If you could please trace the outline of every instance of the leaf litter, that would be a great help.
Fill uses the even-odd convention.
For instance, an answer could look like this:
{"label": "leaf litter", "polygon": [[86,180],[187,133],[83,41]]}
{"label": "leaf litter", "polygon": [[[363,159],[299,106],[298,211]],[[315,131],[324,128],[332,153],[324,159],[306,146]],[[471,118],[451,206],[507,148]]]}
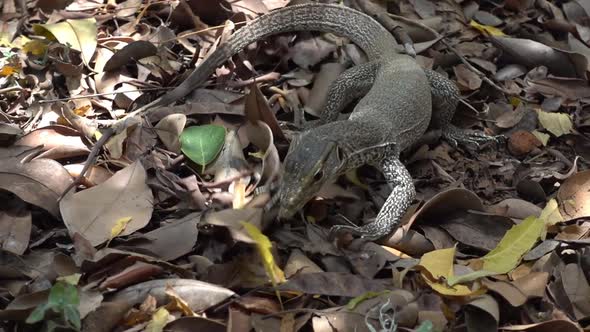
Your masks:
{"label": "leaf litter", "polygon": [[[4,0],[0,30],[0,226],[3,302],[0,311],[3,326],[92,331],[286,330],[341,331],[580,331],[590,328],[590,280],[588,203],[588,106],[589,8],[584,2],[506,1],[500,5],[482,1],[397,1],[387,7],[412,40],[419,64],[448,74],[473,108],[461,105],[453,122],[459,126],[508,136],[508,147],[454,148],[443,141],[426,139],[403,156],[417,188],[417,198],[404,218],[404,226],[388,238],[366,244],[345,236],[334,241],[326,236],[329,227],[344,220],[360,223],[373,219],[390,191],[379,172],[364,166],[323,189],[293,220],[277,221],[272,199],[280,183],[281,163],[296,132],[321,113],[329,84],[348,66],[364,62],[362,51],[339,36],[310,32],[274,36],[248,47],[217,70],[208,87],[195,90],[184,103],[161,108],[111,138],[74,190],[63,193],[80,173],[93,145],[117,119],[182,81],[185,75],[246,22],[267,11],[285,6],[288,1],[218,0],[165,2],[141,1],[46,1]],[[362,9],[384,13],[386,8],[359,1]],[[192,133],[192,128],[214,128],[210,132]]]}

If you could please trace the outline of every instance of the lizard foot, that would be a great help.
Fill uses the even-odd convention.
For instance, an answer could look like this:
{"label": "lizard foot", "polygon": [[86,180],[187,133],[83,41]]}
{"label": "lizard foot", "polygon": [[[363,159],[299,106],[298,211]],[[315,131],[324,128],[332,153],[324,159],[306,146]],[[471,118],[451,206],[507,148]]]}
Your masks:
{"label": "lizard foot", "polygon": [[392,190],[379,212],[375,220],[362,226],[341,225],[333,226],[330,231],[330,238],[341,230],[345,230],[355,235],[360,235],[361,239],[376,240],[394,232],[398,228],[403,217],[415,196],[415,190],[411,176],[405,167],[395,155],[389,156],[380,161],[379,165],[386,180],[392,188]]}
{"label": "lizard foot", "polygon": [[492,142],[499,145],[503,145],[507,139],[504,135],[500,135],[492,136],[479,132],[460,129],[454,126],[450,125],[442,134],[444,139],[447,140],[455,149],[459,143],[466,145],[470,145],[475,146],[476,149],[480,149],[482,145]]}

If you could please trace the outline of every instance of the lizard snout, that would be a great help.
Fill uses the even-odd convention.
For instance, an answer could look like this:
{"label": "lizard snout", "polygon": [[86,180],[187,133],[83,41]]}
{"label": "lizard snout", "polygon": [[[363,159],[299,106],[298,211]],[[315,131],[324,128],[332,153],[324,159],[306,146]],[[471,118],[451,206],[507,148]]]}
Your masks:
{"label": "lizard snout", "polygon": [[292,217],[297,211],[301,209],[302,205],[295,195],[281,195],[279,206],[279,214],[278,212],[279,219],[287,219]]}

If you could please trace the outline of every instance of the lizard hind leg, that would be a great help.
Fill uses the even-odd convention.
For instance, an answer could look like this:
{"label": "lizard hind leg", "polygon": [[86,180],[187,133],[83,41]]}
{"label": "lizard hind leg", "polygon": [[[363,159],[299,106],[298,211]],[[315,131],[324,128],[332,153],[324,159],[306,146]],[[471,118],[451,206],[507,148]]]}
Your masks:
{"label": "lizard hind leg", "polygon": [[330,231],[331,236],[340,231],[345,230],[362,237],[366,239],[375,240],[392,233],[400,226],[401,220],[415,197],[415,188],[411,176],[406,168],[401,162],[397,156],[391,156],[383,159],[379,164],[380,167],[388,184],[392,187],[392,191],[385,202],[374,221],[368,224],[358,227],[354,226],[342,225],[333,226]]}
{"label": "lizard hind leg", "polygon": [[431,87],[432,101],[432,115],[430,125],[430,129],[441,129],[443,138],[449,142],[453,147],[457,147],[459,143],[466,145],[467,144],[474,145],[477,149],[483,144],[490,142],[500,143],[504,140],[504,136],[491,136],[480,132],[461,129],[451,124],[456,108],[460,100],[459,91],[455,84],[445,77],[433,70],[425,70],[425,72]]}

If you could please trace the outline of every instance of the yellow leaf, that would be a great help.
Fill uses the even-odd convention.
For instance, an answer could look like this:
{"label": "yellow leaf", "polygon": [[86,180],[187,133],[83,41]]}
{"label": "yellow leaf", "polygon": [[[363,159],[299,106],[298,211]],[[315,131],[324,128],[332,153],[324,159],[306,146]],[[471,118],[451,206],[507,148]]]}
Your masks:
{"label": "yellow leaf", "polygon": [[[27,42],[31,41],[31,39],[23,35],[21,35],[17,37],[11,42],[12,46],[7,46],[9,47],[18,48],[22,49]],[[2,37],[1,36],[2,35],[0,32],[0,44],[1,46],[1,41]]]}
{"label": "yellow leaf", "polygon": [[93,134],[94,138],[98,141],[102,137],[102,133],[98,130],[96,130]]}
{"label": "yellow leaf", "polygon": [[481,291],[477,289],[473,290],[464,285],[457,285],[451,288],[446,282],[450,277],[454,277],[453,268],[454,257],[455,251],[455,247],[442,249],[432,251],[423,255],[418,265],[424,269],[421,274],[426,283],[434,290],[443,295],[456,296],[465,296],[477,294]]}
{"label": "yellow leaf", "polygon": [[556,199],[551,199],[546,205],[544,209],[543,209],[539,218],[544,221],[546,225],[551,226],[549,225],[554,225],[565,220],[561,214],[560,214],[558,205]]}
{"label": "yellow leaf", "polygon": [[473,20],[470,21],[470,26],[485,34],[488,34],[494,36],[507,36],[500,29],[490,26],[486,25],[482,25]]}
{"label": "yellow leaf", "polygon": [[6,47],[9,48],[13,48],[14,46],[12,42],[11,44],[11,37],[9,33],[5,32],[0,32],[0,46]]}
{"label": "yellow leaf", "polygon": [[191,308],[189,304],[174,291],[174,288],[168,285],[165,291],[166,294],[170,299],[169,303],[164,306],[170,312],[177,312],[175,311],[181,312],[183,316],[191,317],[198,316]]}
{"label": "yellow leaf", "polygon": [[74,108],[74,113],[79,116],[83,116],[91,109],[91,105],[84,105],[75,109]]}
{"label": "yellow leaf", "polygon": [[571,119],[569,115],[564,113],[558,113],[546,112],[541,110],[537,110],[539,121],[544,128],[551,133],[557,137],[567,134],[571,133],[573,129],[573,124]]}
{"label": "yellow leaf", "polygon": [[531,133],[544,145],[542,146],[546,146],[550,137],[550,135],[535,130]]}
{"label": "yellow leaf", "polygon": [[19,72],[19,68],[9,65],[4,65],[0,70],[0,77],[7,77]]}
{"label": "yellow leaf", "polygon": [[346,178],[352,183],[365,190],[368,190],[369,188],[367,184],[362,183],[358,177],[357,169],[353,169],[348,171],[345,173]]}
{"label": "yellow leaf", "polygon": [[262,151],[258,151],[256,152],[251,152],[247,154],[250,156],[259,159],[264,159],[264,158],[266,154]]}
{"label": "yellow leaf", "polygon": [[67,276],[59,277],[56,279],[59,280],[75,286],[76,285],[78,285],[78,283],[81,277],[81,274],[79,273],[75,273]]}
{"label": "yellow leaf", "polygon": [[473,272],[458,276],[452,276],[448,278],[447,283],[450,286],[455,286],[456,284],[470,282],[484,277],[489,276],[497,275],[497,273],[492,271],[480,270],[478,270]]}
{"label": "yellow leaf", "polygon": [[496,248],[495,248],[482,258],[483,263],[480,270],[460,276],[448,278],[448,284],[451,286],[461,283],[474,280],[482,277],[507,273],[517,267],[524,255],[533,248],[537,241],[545,236],[547,226],[563,220],[558,210],[557,202],[551,199],[543,210],[539,218],[532,216],[528,217],[520,224],[512,227],[504,236]]}
{"label": "yellow leaf", "polygon": [[112,226],[110,239],[113,239],[124,231],[128,224],[132,219],[132,217],[123,217],[119,219],[118,219],[113,227]]}
{"label": "yellow leaf", "polygon": [[95,18],[88,18],[84,19],[69,19],[63,22],[52,24],[37,24],[32,26],[35,33],[46,37],[51,40],[56,40],[65,45],[69,44],[74,49],[81,52],[83,61],[87,66],[95,51],[97,43],[97,24]]}
{"label": "yellow leaf", "polygon": [[521,259],[535,244],[546,231],[546,224],[540,219],[532,216],[527,218],[521,223],[508,230],[496,248],[495,248],[483,257],[483,270],[496,272],[497,274],[501,274],[509,272],[517,266]]}
{"label": "yellow leaf", "polygon": [[250,223],[242,221],[241,223],[249,235],[256,243],[257,248],[262,258],[263,262],[267,275],[270,279],[275,288],[277,284],[285,282],[284,272],[275,264],[274,258],[271,251],[272,245],[269,239],[263,234],[260,231],[256,226]]}
{"label": "yellow leaf", "polygon": [[246,204],[247,203],[246,198],[246,190],[247,184],[244,178],[240,177],[238,180],[233,182],[233,196],[232,207],[235,209],[239,209],[243,208]]}
{"label": "yellow leaf", "polygon": [[47,42],[40,40],[32,40],[28,42],[22,47],[22,50],[26,53],[30,53],[36,56],[40,56],[44,55],[47,51],[48,46]]}
{"label": "yellow leaf", "polygon": [[509,101],[511,105],[515,107],[519,106],[522,102],[520,98],[514,96],[510,96],[512,97],[509,97]]}
{"label": "yellow leaf", "polygon": [[151,320],[146,327],[144,331],[147,332],[162,332],[165,326],[168,322],[169,313],[165,308],[161,308],[152,315],[152,319]]}

